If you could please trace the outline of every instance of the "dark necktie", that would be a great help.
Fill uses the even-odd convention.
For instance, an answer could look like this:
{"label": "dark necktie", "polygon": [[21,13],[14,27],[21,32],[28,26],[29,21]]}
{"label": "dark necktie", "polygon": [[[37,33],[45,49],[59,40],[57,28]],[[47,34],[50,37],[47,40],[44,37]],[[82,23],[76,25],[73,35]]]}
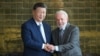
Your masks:
{"label": "dark necktie", "polygon": [[60,38],[64,38],[63,37],[64,30],[62,29],[60,29],[59,34]]}

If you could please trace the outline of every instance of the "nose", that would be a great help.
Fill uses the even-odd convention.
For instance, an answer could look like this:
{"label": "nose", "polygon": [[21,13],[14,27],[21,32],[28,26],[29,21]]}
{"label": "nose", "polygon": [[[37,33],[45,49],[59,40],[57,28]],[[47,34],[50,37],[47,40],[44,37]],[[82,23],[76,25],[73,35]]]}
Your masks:
{"label": "nose", "polygon": [[58,20],[57,23],[60,24],[61,24],[61,20]]}
{"label": "nose", "polygon": [[61,23],[61,20],[59,18],[58,22]]}
{"label": "nose", "polygon": [[41,13],[40,16],[43,16],[43,13]]}

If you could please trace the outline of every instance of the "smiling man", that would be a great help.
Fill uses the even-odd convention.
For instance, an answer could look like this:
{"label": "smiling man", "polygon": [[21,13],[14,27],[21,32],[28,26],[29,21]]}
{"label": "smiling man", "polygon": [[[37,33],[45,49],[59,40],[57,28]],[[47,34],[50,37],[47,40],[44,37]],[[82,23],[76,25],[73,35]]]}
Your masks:
{"label": "smiling man", "polygon": [[21,34],[24,45],[24,51],[23,56],[51,56],[51,53],[47,51],[49,51],[47,48],[45,43],[51,43],[51,27],[46,23],[42,21],[44,20],[46,16],[46,12],[47,6],[43,3],[36,3],[33,7],[32,11],[32,15],[33,17],[24,23],[22,25],[21,30]]}
{"label": "smiling man", "polygon": [[69,18],[67,13],[65,12],[67,11],[62,10],[58,10],[60,11],[57,11],[55,15],[55,19],[57,24],[57,28],[54,29],[52,33],[52,35],[54,46],[49,44],[48,43],[48,48],[52,50],[53,51],[55,51],[56,56],[82,56],[81,50],[80,47],[80,41],[79,34],[79,30],[78,26],[70,24],[68,21]]}

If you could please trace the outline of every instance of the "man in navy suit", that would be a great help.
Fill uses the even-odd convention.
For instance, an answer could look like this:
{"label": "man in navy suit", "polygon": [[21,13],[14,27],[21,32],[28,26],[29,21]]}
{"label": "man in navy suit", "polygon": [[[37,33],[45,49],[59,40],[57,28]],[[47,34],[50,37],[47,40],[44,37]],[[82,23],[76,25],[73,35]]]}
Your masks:
{"label": "man in navy suit", "polygon": [[36,3],[33,7],[32,11],[32,15],[33,17],[24,23],[22,24],[21,29],[21,34],[24,45],[24,51],[23,56],[51,56],[50,49],[49,51],[46,45],[46,43],[51,43],[51,27],[46,23],[42,21],[45,19],[47,6],[43,3]]}

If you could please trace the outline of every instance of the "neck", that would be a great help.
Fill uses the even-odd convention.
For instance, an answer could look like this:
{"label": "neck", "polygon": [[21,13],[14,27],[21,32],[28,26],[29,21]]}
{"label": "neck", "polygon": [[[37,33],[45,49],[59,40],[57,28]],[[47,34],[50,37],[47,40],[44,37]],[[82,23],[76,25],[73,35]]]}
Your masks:
{"label": "neck", "polygon": [[43,22],[38,20],[37,20],[35,16],[33,16],[33,19],[38,22]]}

